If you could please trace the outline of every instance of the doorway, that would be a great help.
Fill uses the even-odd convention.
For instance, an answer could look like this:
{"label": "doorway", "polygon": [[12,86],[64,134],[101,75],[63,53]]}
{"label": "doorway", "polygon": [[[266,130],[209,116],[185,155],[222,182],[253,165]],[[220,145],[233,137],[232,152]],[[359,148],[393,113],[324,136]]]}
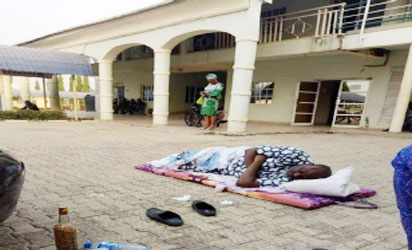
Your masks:
{"label": "doorway", "polygon": [[300,82],[297,91],[295,107],[293,117],[292,125],[321,125],[337,127],[351,127],[358,128],[368,123],[367,117],[364,122],[364,112],[369,90],[370,80],[331,80],[325,81]]}
{"label": "doorway", "polygon": [[334,117],[333,126],[338,127],[351,127],[358,128],[363,125],[368,126],[369,122],[367,118],[364,117],[364,113],[370,86],[370,80],[343,80],[340,85],[339,93],[336,104]]}
{"label": "doorway", "polygon": [[321,84],[319,94],[318,102],[314,124],[317,125],[331,126],[333,124],[333,120],[336,103],[338,96],[339,92],[339,88],[341,81],[339,80],[333,80],[329,81],[322,81]]}
{"label": "doorway", "polygon": [[293,117],[292,125],[303,125],[305,126],[314,124],[315,113],[316,113],[319,94],[320,87],[321,83],[318,81],[303,81],[299,83],[296,95],[296,100]]}

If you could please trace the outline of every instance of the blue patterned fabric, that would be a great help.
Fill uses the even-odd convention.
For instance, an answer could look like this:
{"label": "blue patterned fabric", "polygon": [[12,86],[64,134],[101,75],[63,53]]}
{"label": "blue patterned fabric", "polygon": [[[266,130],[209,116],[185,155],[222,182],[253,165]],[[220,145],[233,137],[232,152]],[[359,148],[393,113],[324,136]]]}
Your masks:
{"label": "blue patterned fabric", "polygon": [[409,247],[409,250],[412,250],[412,144],[399,152],[392,162],[393,167],[395,168],[394,181],[394,188],[397,200],[397,204],[401,215],[402,224],[407,235]]}

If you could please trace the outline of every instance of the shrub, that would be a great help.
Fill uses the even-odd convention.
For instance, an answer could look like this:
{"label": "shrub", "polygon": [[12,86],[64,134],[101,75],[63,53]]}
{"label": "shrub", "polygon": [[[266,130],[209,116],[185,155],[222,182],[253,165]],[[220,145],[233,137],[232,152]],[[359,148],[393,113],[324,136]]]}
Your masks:
{"label": "shrub", "polygon": [[16,111],[0,111],[0,120],[63,120],[67,119],[67,117],[65,113],[61,111],[41,111],[23,110],[20,110]]}

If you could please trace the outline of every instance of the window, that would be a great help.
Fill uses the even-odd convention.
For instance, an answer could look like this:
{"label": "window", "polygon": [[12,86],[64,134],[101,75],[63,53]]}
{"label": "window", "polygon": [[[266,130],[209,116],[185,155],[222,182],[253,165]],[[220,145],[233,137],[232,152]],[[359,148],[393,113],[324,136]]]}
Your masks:
{"label": "window", "polygon": [[252,84],[252,92],[251,103],[258,104],[272,104],[274,87],[274,82],[257,82]]}
{"label": "window", "polygon": [[262,11],[261,16],[263,18],[267,17],[271,17],[278,16],[286,14],[287,10],[287,8],[285,7],[281,8],[278,8],[270,10]]}
{"label": "window", "polygon": [[185,99],[185,103],[195,103],[200,97],[200,92],[204,90],[203,87],[188,87],[190,86],[186,87]]}
{"label": "window", "polygon": [[148,102],[154,101],[153,100],[153,85],[148,85],[146,86],[142,86],[142,100]]}

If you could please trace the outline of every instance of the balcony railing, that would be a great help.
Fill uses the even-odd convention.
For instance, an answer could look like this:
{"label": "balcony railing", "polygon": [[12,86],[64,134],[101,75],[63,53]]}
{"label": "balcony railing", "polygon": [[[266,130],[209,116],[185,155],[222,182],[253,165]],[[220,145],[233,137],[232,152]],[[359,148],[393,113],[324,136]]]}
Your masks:
{"label": "balcony railing", "polygon": [[385,1],[379,0],[362,0],[357,3],[346,5],[344,9],[344,15],[342,27],[342,31],[359,30],[363,34],[365,29],[368,28],[385,25],[386,23],[407,22],[412,20],[412,0],[389,0]]}
{"label": "balcony railing", "polygon": [[261,23],[261,28],[260,43],[268,43],[281,41],[287,39],[293,39],[312,36],[318,37],[341,33],[342,22],[343,18],[344,3],[340,4],[337,4],[304,10],[290,13],[280,16],[262,18]]}
{"label": "balcony railing", "polygon": [[269,43],[282,41],[288,39],[297,39],[303,37],[321,37],[345,33],[349,31],[358,30],[362,35],[366,28],[381,26],[387,23],[406,22],[412,21],[412,0],[360,0],[359,2],[352,4],[341,3],[289,13],[282,15],[262,18],[261,22],[260,43]]}
{"label": "balcony railing", "polygon": [[[361,39],[365,29],[373,27],[385,25],[386,23],[407,22],[412,21],[412,0],[359,0],[357,3],[349,4],[344,3],[336,4],[287,13],[276,16],[266,17],[261,18],[260,35],[259,43],[264,44],[278,42],[290,39],[298,39],[304,37],[324,37],[334,35],[340,35],[350,31],[353,32],[360,32]],[[193,44],[193,49],[187,52],[193,52],[223,49],[235,47],[235,37],[227,33],[210,33],[194,37]],[[142,47],[131,48],[122,53],[118,60],[129,60],[153,57],[153,51]],[[181,49],[175,48],[172,54],[179,54]]]}

